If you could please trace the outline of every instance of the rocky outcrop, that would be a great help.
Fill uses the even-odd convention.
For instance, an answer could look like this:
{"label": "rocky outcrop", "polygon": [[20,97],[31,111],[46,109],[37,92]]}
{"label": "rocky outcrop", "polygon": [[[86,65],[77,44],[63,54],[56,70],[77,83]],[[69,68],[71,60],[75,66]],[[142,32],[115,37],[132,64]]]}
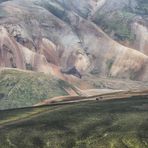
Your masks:
{"label": "rocky outcrop", "polygon": [[73,67],[67,70],[65,70],[61,69],[61,72],[69,75],[73,75],[79,78],[83,78],[82,77],[80,73],[76,68],[77,67]]}

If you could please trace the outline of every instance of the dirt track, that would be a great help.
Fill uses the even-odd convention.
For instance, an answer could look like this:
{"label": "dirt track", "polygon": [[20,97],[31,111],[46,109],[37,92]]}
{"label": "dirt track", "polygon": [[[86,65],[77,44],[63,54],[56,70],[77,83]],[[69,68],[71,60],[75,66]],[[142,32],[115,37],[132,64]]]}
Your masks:
{"label": "dirt track", "polygon": [[62,102],[70,102],[68,103],[81,102],[86,101],[97,100],[101,101],[110,100],[116,99],[127,98],[137,96],[147,96],[148,94],[148,90],[138,91],[140,90],[124,91],[120,91],[122,90],[114,92],[99,94],[100,95],[84,96],[62,96],[56,97],[49,99],[47,99],[34,105],[35,106],[39,106],[53,104],[54,102],[54,104]]}

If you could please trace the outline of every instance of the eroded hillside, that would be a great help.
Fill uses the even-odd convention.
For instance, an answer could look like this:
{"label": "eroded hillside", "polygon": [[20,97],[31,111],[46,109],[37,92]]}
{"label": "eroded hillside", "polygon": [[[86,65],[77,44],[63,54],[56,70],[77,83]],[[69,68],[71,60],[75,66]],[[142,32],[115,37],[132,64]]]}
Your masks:
{"label": "eroded hillside", "polygon": [[[60,73],[63,69],[67,71],[72,68],[75,67],[80,74],[83,75],[90,73],[100,76],[123,78],[137,80],[148,80],[147,76],[148,72],[147,41],[147,27],[144,27],[147,22],[147,11],[146,11],[142,20],[144,20],[145,24],[139,24],[139,20],[134,22],[133,29],[136,35],[135,43],[128,47],[124,46],[113,40],[98,27],[94,22],[96,22],[103,30],[101,23],[106,24],[98,18],[103,14],[103,18],[109,23],[107,14],[112,10],[115,2],[117,6],[117,9],[113,8],[117,11],[126,7],[120,7],[123,2],[119,2],[112,0],[111,2],[103,0],[95,1],[91,0],[87,1],[83,0],[82,2],[69,0],[64,1],[60,0],[33,0],[29,1],[15,0],[10,1],[2,1],[0,4],[0,41],[1,45],[0,50],[0,63],[1,67],[10,67],[31,70],[40,72],[51,73],[60,77],[64,75]],[[123,4],[136,7],[136,0],[131,3],[131,5],[128,0]],[[123,30],[118,29],[126,34],[124,27],[120,26]],[[133,49],[135,46],[139,51]],[[122,36],[122,32],[117,33]],[[142,7],[144,10],[140,10],[143,12],[146,9]],[[113,27],[110,31],[114,31]],[[143,32],[139,30],[144,30]]]}

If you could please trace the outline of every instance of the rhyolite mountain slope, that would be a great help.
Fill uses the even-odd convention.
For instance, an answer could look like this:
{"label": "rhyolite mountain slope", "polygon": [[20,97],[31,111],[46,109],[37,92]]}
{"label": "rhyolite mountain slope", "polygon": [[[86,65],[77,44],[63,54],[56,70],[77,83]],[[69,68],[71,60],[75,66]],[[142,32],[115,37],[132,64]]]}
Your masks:
{"label": "rhyolite mountain slope", "polygon": [[0,0],[0,105],[0,109],[5,109],[19,107],[31,106],[45,99],[46,99],[58,96],[69,95],[77,93],[76,89],[93,89],[97,88],[129,90],[134,89],[148,89],[148,2],[144,0],[80,0]]}
{"label": "rhyolite mountain slope", "polygon": [[92,20],[96,23],[107,33],[114,39],[125,45],[129,46],[138,50],[148,55],[148,27],[148,1],[146,0],[123,0],[125,1],[119,0],[103,0],[103,4],[101,8],[96,10],[94,14]]}
{"label": "rhyolite mountain slope", "polygon": [[[147,0],[144,6],[140,0],[128,0],[124,1],[110,0],[100,0],[96,1],[92,0],[87,1],[83,0],[81,2],[77,0],[19,0],[13,0],[9,1],[1,1],[0,6],[0,67],[10,67],[23,69],[27,69],[39,72],[51,73],[59,76],[61,68],[66,70],[75,67],[83,75],[90,73],[93,74],[110,77],[147,81],[148,68],[147,43]],[[124,45],[126,42],[129,46],[131,38],[133,39],[132,44],[128,47],[124,46],[113,40],[114,39],[121,41],[121,39]],[[132,14],[125,10],[129,8]],[[100,28],[100,27],[107,32],[104,33]],[[117,21],[122,19],[121,24]],[[134,32],[134,39],[131,37]],[[110,38],[106,33],[108,33],[111,37]],[[131,34],[126,31],[133,32]],[[126,21],[129,26],[126,26]],[[121,15],[127,16],[125,18]],[[132,23],[128,23],[129,20]]]}

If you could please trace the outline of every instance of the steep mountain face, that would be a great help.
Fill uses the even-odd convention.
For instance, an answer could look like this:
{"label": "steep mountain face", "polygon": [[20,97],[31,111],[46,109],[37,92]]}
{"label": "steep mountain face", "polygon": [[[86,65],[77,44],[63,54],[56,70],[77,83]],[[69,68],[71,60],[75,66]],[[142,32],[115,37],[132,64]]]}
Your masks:
{"label": "steep mountain face", "polygon": [[31,70],[39,72],[50,73],[62,79],[69,79],[61,71],[67,71],[75,67],[78,72],[83,76],[88,74],[98,76],[121,78],[145,81],[148,81],[148,32],[147,28],[148,24],[147,5],[147,1],[145,0],[143,5],[141,1],[135,0],[118,1],[116,0],[84,0],[80,1],[76,0],[13,0],[9,1],[1,1],[0,6],[0,67],[7,67],[18,68],[26,70]]}

